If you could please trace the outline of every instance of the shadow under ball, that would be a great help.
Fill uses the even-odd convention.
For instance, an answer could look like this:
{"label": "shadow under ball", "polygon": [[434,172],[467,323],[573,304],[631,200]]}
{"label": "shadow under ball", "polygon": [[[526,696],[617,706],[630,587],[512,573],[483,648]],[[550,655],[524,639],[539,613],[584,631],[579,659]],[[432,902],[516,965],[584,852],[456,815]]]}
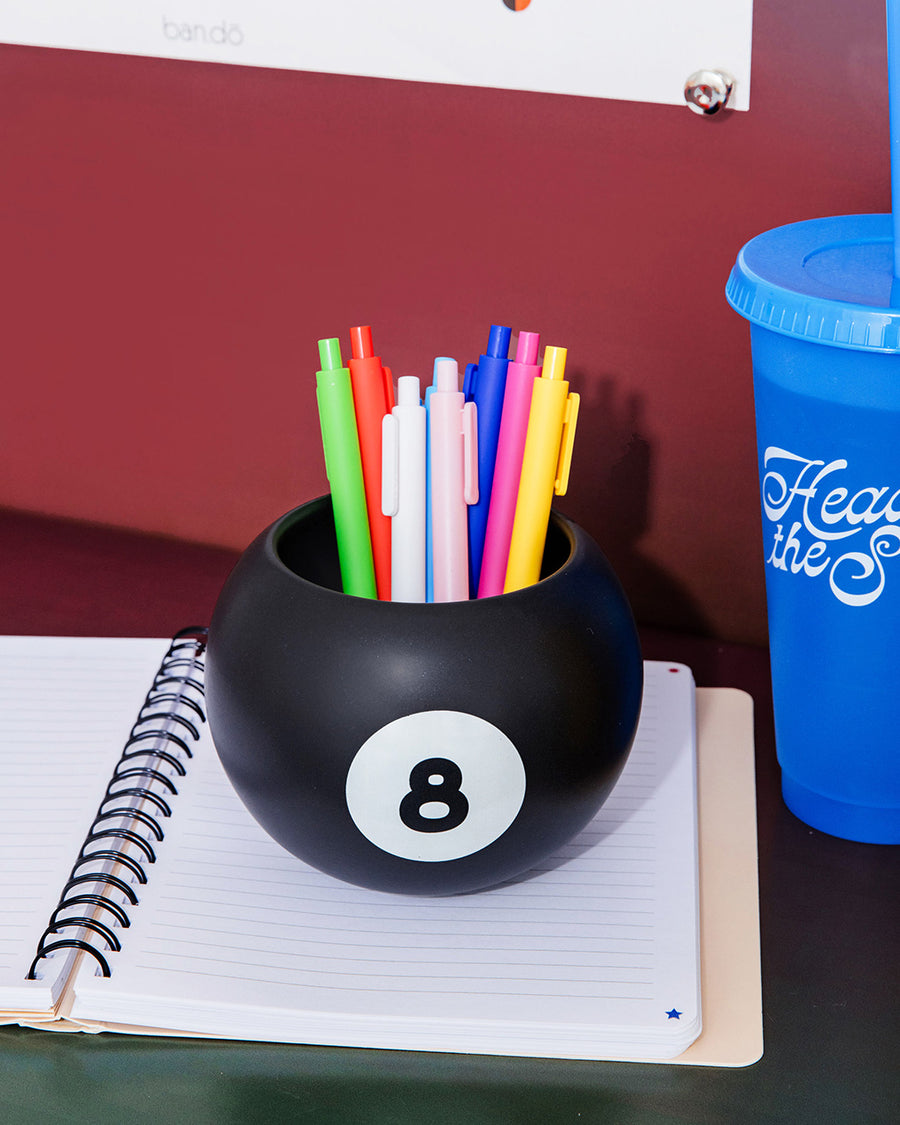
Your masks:
{"label": "shadow under ball", "polygon": [[512,593],[464,602],[419,604],[375,601],[342,594],[330,495],[288,513],[263,532],[243,554],[222,590],[210,624],[206,677],[209,720],[217,751],[236,791],[261,826],[282,846],[311,865],[351,883],[389,892],[440,895],[477,890],[524,874],[569,841],[590,821],[610,793],[628,757],[640,711],[643,669],[636,628],[624,591],[598,547],[583,529],[552,512],[540,583]]}

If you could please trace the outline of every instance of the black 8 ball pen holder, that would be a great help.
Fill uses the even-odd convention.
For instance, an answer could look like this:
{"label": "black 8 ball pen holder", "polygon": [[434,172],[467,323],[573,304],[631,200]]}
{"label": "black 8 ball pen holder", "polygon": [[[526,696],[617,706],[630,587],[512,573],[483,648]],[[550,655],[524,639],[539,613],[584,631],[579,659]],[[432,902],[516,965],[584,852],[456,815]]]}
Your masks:
{"label": "black 8 ball pen holder", "polygon": [[642,661],[633,617],[621,586],[598,547],[581,528],[552,513],[540,582],[511,594],[463,602],[418,604],[369,600],[342,594],[331,499],[326,495],[283,516],[251,543],[225,584],[211,621],[207,660],[207,697],[211,729],[220,758],[239,796],[264,829],[290,852],[333,876],[381,891],[438,896],[477,890],[523,874],[569,841],[590,821],[611,791],[627,758],[636,729],[642,695]]}

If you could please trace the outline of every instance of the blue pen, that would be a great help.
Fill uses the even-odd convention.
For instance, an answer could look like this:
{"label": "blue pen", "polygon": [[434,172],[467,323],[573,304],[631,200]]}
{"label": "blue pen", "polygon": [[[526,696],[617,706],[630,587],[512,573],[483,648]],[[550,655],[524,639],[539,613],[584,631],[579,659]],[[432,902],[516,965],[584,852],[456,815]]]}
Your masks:
{"label": "blue pen", "polygon": [[468,508],[469,569],[472,597],[477,592],[480,576],[506,383],[511,335],[511,327],[491,325],[487,349],[476,364],[467,365],[463,389],[467,401],[475,401],[477,408],[478,476],[479,501]]}

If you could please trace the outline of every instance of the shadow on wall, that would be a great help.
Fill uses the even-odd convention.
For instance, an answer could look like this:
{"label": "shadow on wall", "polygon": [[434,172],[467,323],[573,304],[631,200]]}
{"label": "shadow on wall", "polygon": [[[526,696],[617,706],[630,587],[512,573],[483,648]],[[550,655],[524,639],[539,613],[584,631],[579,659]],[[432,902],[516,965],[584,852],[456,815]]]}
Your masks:
{"label": "shadow on wall", "polygon": [[653,447],[645,422],[645,395],[637,393],[621,394],[614,377],[588,378],[577,372],[572,382],[581,392],[575,456],[577,460],[567,494],[558,501],[559,509],[583,526],[595,539],[620,578],[638,623],[708,635],[714,633],[710,622],[687,588],[671,573],[640,551],[639,543],[650,528],[653,487]]}

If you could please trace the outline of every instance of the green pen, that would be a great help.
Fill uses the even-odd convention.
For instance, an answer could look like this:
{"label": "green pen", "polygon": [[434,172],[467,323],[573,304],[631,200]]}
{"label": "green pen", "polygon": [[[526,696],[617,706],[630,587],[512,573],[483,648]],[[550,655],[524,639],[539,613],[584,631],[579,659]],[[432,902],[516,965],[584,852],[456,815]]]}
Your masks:
{"label": "green pen", "polygon": [[376,585],[350,372],[343,365],[338,337],[318,340],[319,357],[322,369],[318,371],[316,392],[327,476],[331,491],[342,583],[344,593],[361,597],[376,598]]}

